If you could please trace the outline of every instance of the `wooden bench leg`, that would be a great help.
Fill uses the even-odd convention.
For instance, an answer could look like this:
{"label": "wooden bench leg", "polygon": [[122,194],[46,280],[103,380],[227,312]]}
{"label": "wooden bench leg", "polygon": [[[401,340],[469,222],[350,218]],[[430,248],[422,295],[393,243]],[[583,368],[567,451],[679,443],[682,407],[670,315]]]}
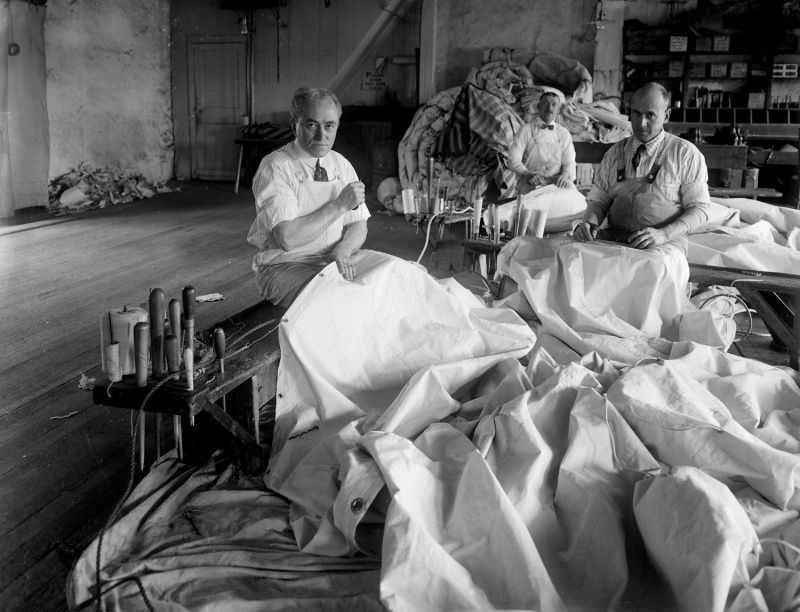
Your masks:
{"label": "wooden bench leg", "polygon": [[792,300],[793,318],[793,333],[795,344],[790,350],[790,366],[796,370],[800,370],[800,293],[795,293]]}

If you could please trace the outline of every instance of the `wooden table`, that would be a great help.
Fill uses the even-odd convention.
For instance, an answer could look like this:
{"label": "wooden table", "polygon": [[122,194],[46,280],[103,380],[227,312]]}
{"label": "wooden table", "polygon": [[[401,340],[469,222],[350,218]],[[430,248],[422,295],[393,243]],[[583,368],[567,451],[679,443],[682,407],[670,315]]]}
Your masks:
{"label": "wooden table", "polygon": [[800,369],[800,302],[800,276],[782,273],[764,272],[698,264],[690,264],[690,281],[706,285],[727,285],[736,288],[747,303],[759,313],[773,337],[788,348],[791,368]]}
{"label": "wooden table", "polygon": [[719,187],[709,186],[709,195],[716,197],[739,197],[755,199],[762,198],[779,198],[783,197],[783,193],[771,188],[756,188],[734,187]]}

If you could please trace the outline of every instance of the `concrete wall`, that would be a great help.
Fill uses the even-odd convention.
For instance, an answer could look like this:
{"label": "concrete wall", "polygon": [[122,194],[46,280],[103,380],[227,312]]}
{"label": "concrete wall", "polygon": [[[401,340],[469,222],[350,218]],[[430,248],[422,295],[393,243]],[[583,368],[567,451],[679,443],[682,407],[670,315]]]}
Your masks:
{"label": "concrete wall", "polygon": [[438,0],[436,56],[436,86],[440,90],[463,83],[471,68],[480,66],[483,50],[492,47],[503,47],[563,55],[580,61],[591,71],[593,63],[595,27],[589,23],[594,19],[596,0],[535,0]]}
{"label": "concrete wall", "polygon": [[171,111],[169,40],[170,0],[50,0],[47,4],[45,31],[47,71],[47,101],[50,130],[50,178],[55,178],[84,161],[94,167],[109,166],[140,174],[153,181],[167,180],[173,173],[173,145]]}
{"label": "concrete wall", "polygon": [[46,75],[44,59],[44,30],[45,8],[25,2],[13,1],[0,5],[0,48],[3,52],[0,58],[0,165],[0,216],[10,216],[18,209],[47,205],[48,196],[48,121],[46,103]]}

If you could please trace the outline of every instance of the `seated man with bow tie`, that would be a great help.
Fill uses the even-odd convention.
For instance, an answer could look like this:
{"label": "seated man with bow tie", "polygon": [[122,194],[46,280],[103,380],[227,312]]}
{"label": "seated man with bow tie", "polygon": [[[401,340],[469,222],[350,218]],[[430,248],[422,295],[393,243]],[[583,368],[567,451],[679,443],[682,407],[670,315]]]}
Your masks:
{"label": "seated man with bow tie", "polygon": [[692,143],[666,132],[663,127],[669,117],[670,95],[664,87],[656,83],[648,83],[633,93],[630,104],[630,117],[633,135],[613,145],[604,155],[587,198],[587,208],[582,222],[574,227],[574,237],[582,241],[591,241],[597,238],[624,243],[639,249],[651,249],[667,244],[678,246],[685,254],[688,244],[687,235],[707,222],[710,200],[707,183],[708,173],[704,156]]}
{"label": "seated man with bow tie", "polygon": [[537,106],[537,116],[533,121],[525,124],[516,136],[508,154],[508,165],[519,177],[518,186],[520,193],[526,193],[540,186],[554,184],[561,188],[568,188],[573,185],[576,174],[576,155],[572,138],[567,129],[555,121],[564,99],[562,92],[548,87],[540,96]]}
{"label": "seated man with bow tie", "polygon": [[369,214],[365,201],[365,189],[348,160],[332,149],[343,108],[334,93],[324,88],[300,88],[293,95],[291,110],[291,122],[295,137],[294,141],[264,157],[253,180],[253,191],[255,198],[256,216],[246,239],[260,251],[253,257],[253,266],[259,290],[264,300],[287,308],[306,284],[331,261],[335,261],[344,279],[353,280],[356,274],[353,256],[366,239]]}

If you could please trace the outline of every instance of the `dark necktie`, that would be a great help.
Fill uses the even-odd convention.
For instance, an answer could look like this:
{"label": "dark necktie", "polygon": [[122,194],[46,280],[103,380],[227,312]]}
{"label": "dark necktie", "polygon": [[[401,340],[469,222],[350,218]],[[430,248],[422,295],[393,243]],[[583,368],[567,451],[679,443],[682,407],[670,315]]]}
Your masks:
{"label": "dark necktie", "polygon": [[326,169],[320,165],[319,159],[318,158],[315,166],[313,180],[321,182],[328,182],[328,177]]}
{"label": "dark necktie", "polygon": [[632,167],[634,171],[638,168],[642,156],[646,154],[646,148],[645,144],[640,144],[637,149],[632,159]]}

